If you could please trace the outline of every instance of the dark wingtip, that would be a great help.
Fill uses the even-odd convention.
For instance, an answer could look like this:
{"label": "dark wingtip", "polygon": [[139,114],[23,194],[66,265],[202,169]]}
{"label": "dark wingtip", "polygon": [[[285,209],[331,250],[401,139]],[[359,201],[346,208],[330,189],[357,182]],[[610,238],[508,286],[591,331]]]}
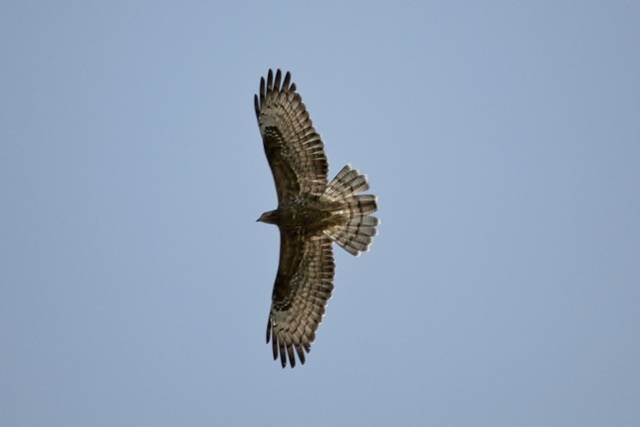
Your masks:
{"label": "dark wingtip", "polygon": [[299,343],[295,347],[297,354],[301,364],[304,365],[305,361],[305,355],[303,350]]}
{"label": "dark wingtip", "polygon": [[271,69],[268,70],[267,81],[267,91],[272,91],[273,89],[273,73]]}
{"label": "dark wingtip", "polygon": [[272,346],[273,360],[277,360],[278,354],[278,347],[277,336],[275,335],[274,334],[272,342]]}
{"label": "dark wingtip", "polygon": [[278,68],[275,75],[274,90],[278,92],[280,91],[281,76],[281,70],[279,69]]}
{"label": "dark wingtip", "polygon": [[286,354],[285,350],[284,345],[281,341],[279,344],[279,350],[282,368],[285,368],[286,366]]}
{"label": "dark wingtip", "polygon": [[293,347],[290,343],[288,346],[287,344],[287,352],[289,360],[290,367],[293,368],[294,368],[296,363],[295,356],[293,351]]}
{"label": "dark wingtip", "polygon": [[269,343],[271,335],[271,322],[270,317],[268,320],[266,334],[266,343]]}
{"label": "dark wingtip", "polygon": [[259,116],[260,108],[259,101],[257,93],[255,96],[254,94],[254,109],[257,117]]}
{"label": "dark wingtip", "polygon": [[290,83],[291,77],[291,76],[290,72],[287,71],[285,75],[285,76],[283,84],[283,90],[288,92]]}
{"label": "dark wingtip", "polygon": [[266,95],[266,89],[264,77],[261,77],[260,82],[260,95],[259,93],[260,106],[263,103]]}

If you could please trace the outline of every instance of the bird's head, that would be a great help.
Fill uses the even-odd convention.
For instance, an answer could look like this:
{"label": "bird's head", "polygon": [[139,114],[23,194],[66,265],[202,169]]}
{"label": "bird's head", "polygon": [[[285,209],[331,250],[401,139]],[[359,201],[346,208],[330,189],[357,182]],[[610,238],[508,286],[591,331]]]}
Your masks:
{"label": "bird's head", "polygon": [[272,211],[268,211],[263,213],[262,214],[257,220],[257,222],[261,222],[271,224],[277,224],[278,217],[278,213],[277,209]]}

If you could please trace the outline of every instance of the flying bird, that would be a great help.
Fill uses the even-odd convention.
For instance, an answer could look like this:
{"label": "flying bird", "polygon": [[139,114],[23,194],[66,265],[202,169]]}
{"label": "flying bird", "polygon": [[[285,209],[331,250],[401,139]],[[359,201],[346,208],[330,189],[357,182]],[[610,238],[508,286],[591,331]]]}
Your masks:
{"label": "flying bird", "polygon": [[293,368],[296,363],[295,353],[301,364],[305,364],[305,354],[309,352],[333,289],[335,267],[332,246],[333,241],[354,256],[367,251],[376,233],[378,219],[372,215],[377,209],[376,196],[369,194],[359,194],[369,189],[366,177],[348,165],[344,166],[330,183],[327,179],[328,165],[323,143],[313,124],[288,71],[283,78],[280,69],[275,74],[269,69],[266,80],[261,77],[259,95],[254,95],[254,106],[266,156],[274,178],[278,201],[277,209],[263,213],[257,221],[277,225],[280,232],[280,249],[279,264],[272,294],[272,302],[267,324],[266,341],[271,341],[274,360],[280,359],[283,368],[288,364]]}

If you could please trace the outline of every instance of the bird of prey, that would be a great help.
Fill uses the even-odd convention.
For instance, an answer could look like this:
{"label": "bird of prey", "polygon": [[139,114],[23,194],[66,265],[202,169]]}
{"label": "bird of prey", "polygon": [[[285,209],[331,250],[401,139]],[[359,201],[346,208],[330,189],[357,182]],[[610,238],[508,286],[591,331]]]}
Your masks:
{"label": "bird of prey", "polygon": [[267,324],[266,339],[268,344],[271,338],[274,361],[280,358],[283,369],[288,363],[292,368],[296,365],[295,351],[301,364],[305,363],[305,354],[309,352],[333,289],[334,269],[332,242],[336,243],[352,255],[367,251],[376,232],[378,219],[371,215],[378,209],[375,195],[359,194],[369,189],[366,177],[348,165],[344,166],[330,183],[327,179],[328,165],[322,140],[313,125],[289,72],[283,76],[279,69],[275,74],[269,69],[266,80],[261,77],[259,95],[254,95],[254,106],[266,156],[274,178],[278,201],[277,209],[263,213],[257,221],[277,225],[280,232],[280,258],[272,295],[272,302]]}

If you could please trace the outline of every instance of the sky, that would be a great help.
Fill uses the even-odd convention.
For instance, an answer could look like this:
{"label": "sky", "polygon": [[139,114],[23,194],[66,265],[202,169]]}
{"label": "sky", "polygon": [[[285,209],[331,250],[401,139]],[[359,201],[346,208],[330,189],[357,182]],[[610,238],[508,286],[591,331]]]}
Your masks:
{"label": "sky", "polygon": [[[640,192],[640,3],[634,1],[446,2],[232,2],[70,1],[53,2],[7,1],[0,8],[0,426],[138,426],[636,426],[640,419]],[[273,360],[264,335],[280,245],[276,227],[254,222],[261,212],[276,208],[277,199],[254,116],[252,98],[269,67],[290,70],[326,148],[332,177],[347,162],[368,175],[372,193],[378,195],[382,224],[370,252],[356,259],[336,246],[335,290],[305,366],[284,370]]]}

